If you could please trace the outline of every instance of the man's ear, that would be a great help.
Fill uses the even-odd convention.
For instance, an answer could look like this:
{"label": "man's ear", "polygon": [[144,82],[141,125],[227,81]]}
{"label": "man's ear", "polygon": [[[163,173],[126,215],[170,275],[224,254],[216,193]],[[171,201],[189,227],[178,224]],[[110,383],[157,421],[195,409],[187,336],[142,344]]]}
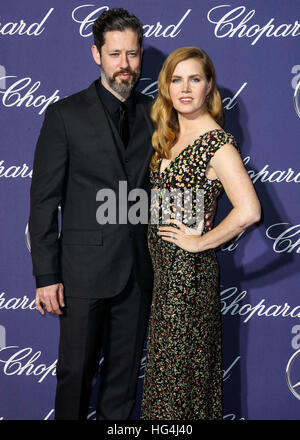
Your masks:
{"label": "man's ear", "polygon": [[93,58],[94,58],[94,60],[97,65],[101,65],[101,59],[100,54],[96,46],[97,45],[92,45],[91,49]]}

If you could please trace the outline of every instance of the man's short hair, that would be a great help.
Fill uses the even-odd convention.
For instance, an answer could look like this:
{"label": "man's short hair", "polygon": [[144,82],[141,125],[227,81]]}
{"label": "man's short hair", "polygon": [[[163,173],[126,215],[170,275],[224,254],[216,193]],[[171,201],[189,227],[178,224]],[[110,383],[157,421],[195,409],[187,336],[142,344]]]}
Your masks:
{"label": "man's short hair", "polygon": [[111,31],[123,31],[126,29],[130,29],[137,33],[139,45],[142,46],[143,34],[143,29],[142,24],[138,18],[134,15],[130,13],[126,10],[122,8],[114,8],[103,12],[94,22],[93,27],[94,44],[95,44],[100,54],[101,54],[101,48],[105,43],[105,33]]}

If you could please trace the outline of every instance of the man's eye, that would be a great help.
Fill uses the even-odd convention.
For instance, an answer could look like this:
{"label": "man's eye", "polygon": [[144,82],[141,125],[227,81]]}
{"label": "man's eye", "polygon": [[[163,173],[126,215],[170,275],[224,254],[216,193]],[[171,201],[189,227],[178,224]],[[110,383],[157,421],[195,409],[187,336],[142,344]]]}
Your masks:
{"label": "man's eye", "polygon": [[120,54],[116,53],[111,53],[110,55],[114,57],[118,56]]}
{"label": "man's eye", "polygon": [[128,54],[132,57],[136,57],[137,55],[137,53],[133,52],[132,52]]}

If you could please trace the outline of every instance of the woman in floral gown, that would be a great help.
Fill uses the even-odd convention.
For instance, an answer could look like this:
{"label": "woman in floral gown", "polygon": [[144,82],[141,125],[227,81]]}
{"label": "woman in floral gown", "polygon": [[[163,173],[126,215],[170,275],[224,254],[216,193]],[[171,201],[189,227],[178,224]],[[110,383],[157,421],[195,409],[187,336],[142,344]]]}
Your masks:
{"label": "woman in floral gown", "polygon": [[[222,376],[221,323],[218,264],[214,249],[236,236],[260,218],[260,205],[251,181],[243,165],[234,136],[222,130],[223,116],[222,101],[216,85],[214,68],[210,59],[204,51],[194,47],[179,48],[168,56],[158,79],[159,93],[152,110],[152,116],[155,126],[153,138],[154,154],[150,165],[153,190],[152,211],[148,234],[148,242],[154,269],[154,288],[148,340],[142,404],[142,418],[154,420],[222,419]],[[203,221],[204,215],[208,213],[224,189],[232,205],[232,209],[222,222],[210,230]],[[174,190],[179,191],[180,197],[172,196]]]}

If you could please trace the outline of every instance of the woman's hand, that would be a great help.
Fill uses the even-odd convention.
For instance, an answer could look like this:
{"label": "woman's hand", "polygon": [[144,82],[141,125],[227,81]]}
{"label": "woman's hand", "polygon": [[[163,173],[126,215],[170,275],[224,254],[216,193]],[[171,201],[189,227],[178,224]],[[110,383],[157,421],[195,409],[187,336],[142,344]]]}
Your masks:
{"label": "woman's hand", "polygon": [[158,235],[164,240],[175,244],[181,248],[187,251],[194,253],[200,252],[199,239],[202,233],[204,225],[204,220],[201,221],[196,229],[190,228],[186,226],[182,223],[177,220],[171,219],[170,222],[171,223],[178,226],[178,228],[171,226],[162,226],[159,228]]}

